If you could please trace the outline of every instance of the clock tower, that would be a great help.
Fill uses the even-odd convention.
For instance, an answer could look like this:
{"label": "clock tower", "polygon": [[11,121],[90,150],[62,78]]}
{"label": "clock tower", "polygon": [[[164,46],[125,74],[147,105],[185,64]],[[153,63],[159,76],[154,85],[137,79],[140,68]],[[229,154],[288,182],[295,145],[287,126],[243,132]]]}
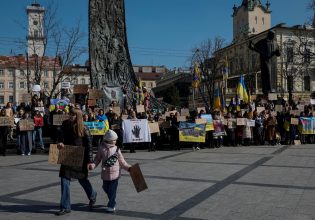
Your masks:
{"label": "clock tower", "polygon": [[43,7],[35,1],[36,2],[29,6],[27,6],[26,10],[28,17],[28,34],[27,38],[28,50],[27,49],[29,57],[30,56],[34,55],[43,56],[44,50],[45,37],[44,30],[44,17],[45,11],[44,7]]}
{"label": "clock tower", "polygon": [[252,35],[255,35],[271,28],[271,17],[270,4],[269,0],[267,0],[266,5],[262,5],[261,0],[243,0],[241,6],[238,7],[234,4],[233,11],[233,41],[236,42],[247,38]]}

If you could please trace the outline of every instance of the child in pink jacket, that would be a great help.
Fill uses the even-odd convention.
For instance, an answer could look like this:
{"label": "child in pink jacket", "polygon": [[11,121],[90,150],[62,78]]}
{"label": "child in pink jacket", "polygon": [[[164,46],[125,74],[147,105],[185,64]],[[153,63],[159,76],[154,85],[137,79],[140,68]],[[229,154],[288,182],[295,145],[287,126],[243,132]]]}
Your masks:
{"label": "child in pink jacket", "polygon": [[88,165],[89,170],[91,170],[98,166],[99,163],[102,162],[102,168],[101,177],[103,180],[103,188],[108,197],[109,200],[106,208],[106,212],[110,212],[111,213],[115,212],[116,198],[116,194],[118,185],[118,181],[121,173],[121,168],[129,172],[131,167],[125,160],[119,148],[115,145],[118,138],[117,134],[112,130],[108,130],[104,137],[104,142],[100,146],[98,151],[94,159],[94,162]]}

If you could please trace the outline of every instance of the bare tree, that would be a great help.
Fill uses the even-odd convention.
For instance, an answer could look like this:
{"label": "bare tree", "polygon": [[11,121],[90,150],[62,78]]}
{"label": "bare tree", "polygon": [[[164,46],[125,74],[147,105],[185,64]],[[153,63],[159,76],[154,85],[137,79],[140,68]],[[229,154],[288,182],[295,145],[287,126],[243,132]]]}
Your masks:
{"label": "bare tree", "polygon": [[[225,40],[221,37],[218,36],[213,39],[208,39],[200,43],[200,45],[192,49],[192,55],[190,59],[192,66],[197,63],[200,67],[201,71],[201,86],[199,86],[199,92],[202,96],[203,100],[207,107],[213,103],[214,97],[215,81],[219,74],[222,67],[219,64],[220,60],[223,58],[222,55],[214,55],[217,51],[223,48]],[[206,90],[207,95],[202,90],[203,85]]]}

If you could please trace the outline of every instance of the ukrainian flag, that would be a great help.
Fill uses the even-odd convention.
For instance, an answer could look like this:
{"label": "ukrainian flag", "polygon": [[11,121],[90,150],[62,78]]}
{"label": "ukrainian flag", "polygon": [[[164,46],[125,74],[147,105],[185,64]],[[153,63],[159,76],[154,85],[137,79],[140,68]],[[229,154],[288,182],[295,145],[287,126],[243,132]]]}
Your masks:
{"label": "ukrainian flag", "polygon": [[194,66],[193,75],[192,85],[194,88],[198,88],[201,80],[201,71],[198,65],[199,64],[195,64]]}
{"label": "ukrainian flag", "polygon": [[249,97],[245,86],[244,79],[243,75],[241,75],[239,83],[237,87],[237,95],[239,100],[243,100],[244,103],[249,103]]}
{"label": "ukrainian flag", "polygon": [[218,87],[217,89],[216,87],[214,101],[214,105],[213,107],[216,111],[216,109],[219,110],[220,110],[222,106],[221,105],[221,101],[220,88]]}
{"label": "ukrainian flag", "polygon": [[228,59],[226,55],[224,62],[223,71],[223,78],[225,81],[228,77],[229,68],[228,63]]}

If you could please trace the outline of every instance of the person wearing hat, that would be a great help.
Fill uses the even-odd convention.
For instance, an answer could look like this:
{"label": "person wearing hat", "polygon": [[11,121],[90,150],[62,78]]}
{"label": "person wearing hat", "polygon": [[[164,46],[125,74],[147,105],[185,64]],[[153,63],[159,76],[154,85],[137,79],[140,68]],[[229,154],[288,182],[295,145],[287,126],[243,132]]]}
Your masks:
{"label": "person wearing hat", "polygon": [[91,170],[98,166],[99,163],[102,162],[102,166],[101,177],[103,181],[103,185],[102,187],[106,194],[109,200],[105,211],[111,213],[115,212],[116,208],[115,209],[116,203],[116,194],[118,185],[118,181],[121,174],[121,168],[129,172],[131,167],[125,160],[120,150],[116,145],[116,143],[118,136],[114,130],[108,130],[104,137],[104,142],[102,142],[96,155],[94,159],[93,163],[88,165],[88,169]]}

